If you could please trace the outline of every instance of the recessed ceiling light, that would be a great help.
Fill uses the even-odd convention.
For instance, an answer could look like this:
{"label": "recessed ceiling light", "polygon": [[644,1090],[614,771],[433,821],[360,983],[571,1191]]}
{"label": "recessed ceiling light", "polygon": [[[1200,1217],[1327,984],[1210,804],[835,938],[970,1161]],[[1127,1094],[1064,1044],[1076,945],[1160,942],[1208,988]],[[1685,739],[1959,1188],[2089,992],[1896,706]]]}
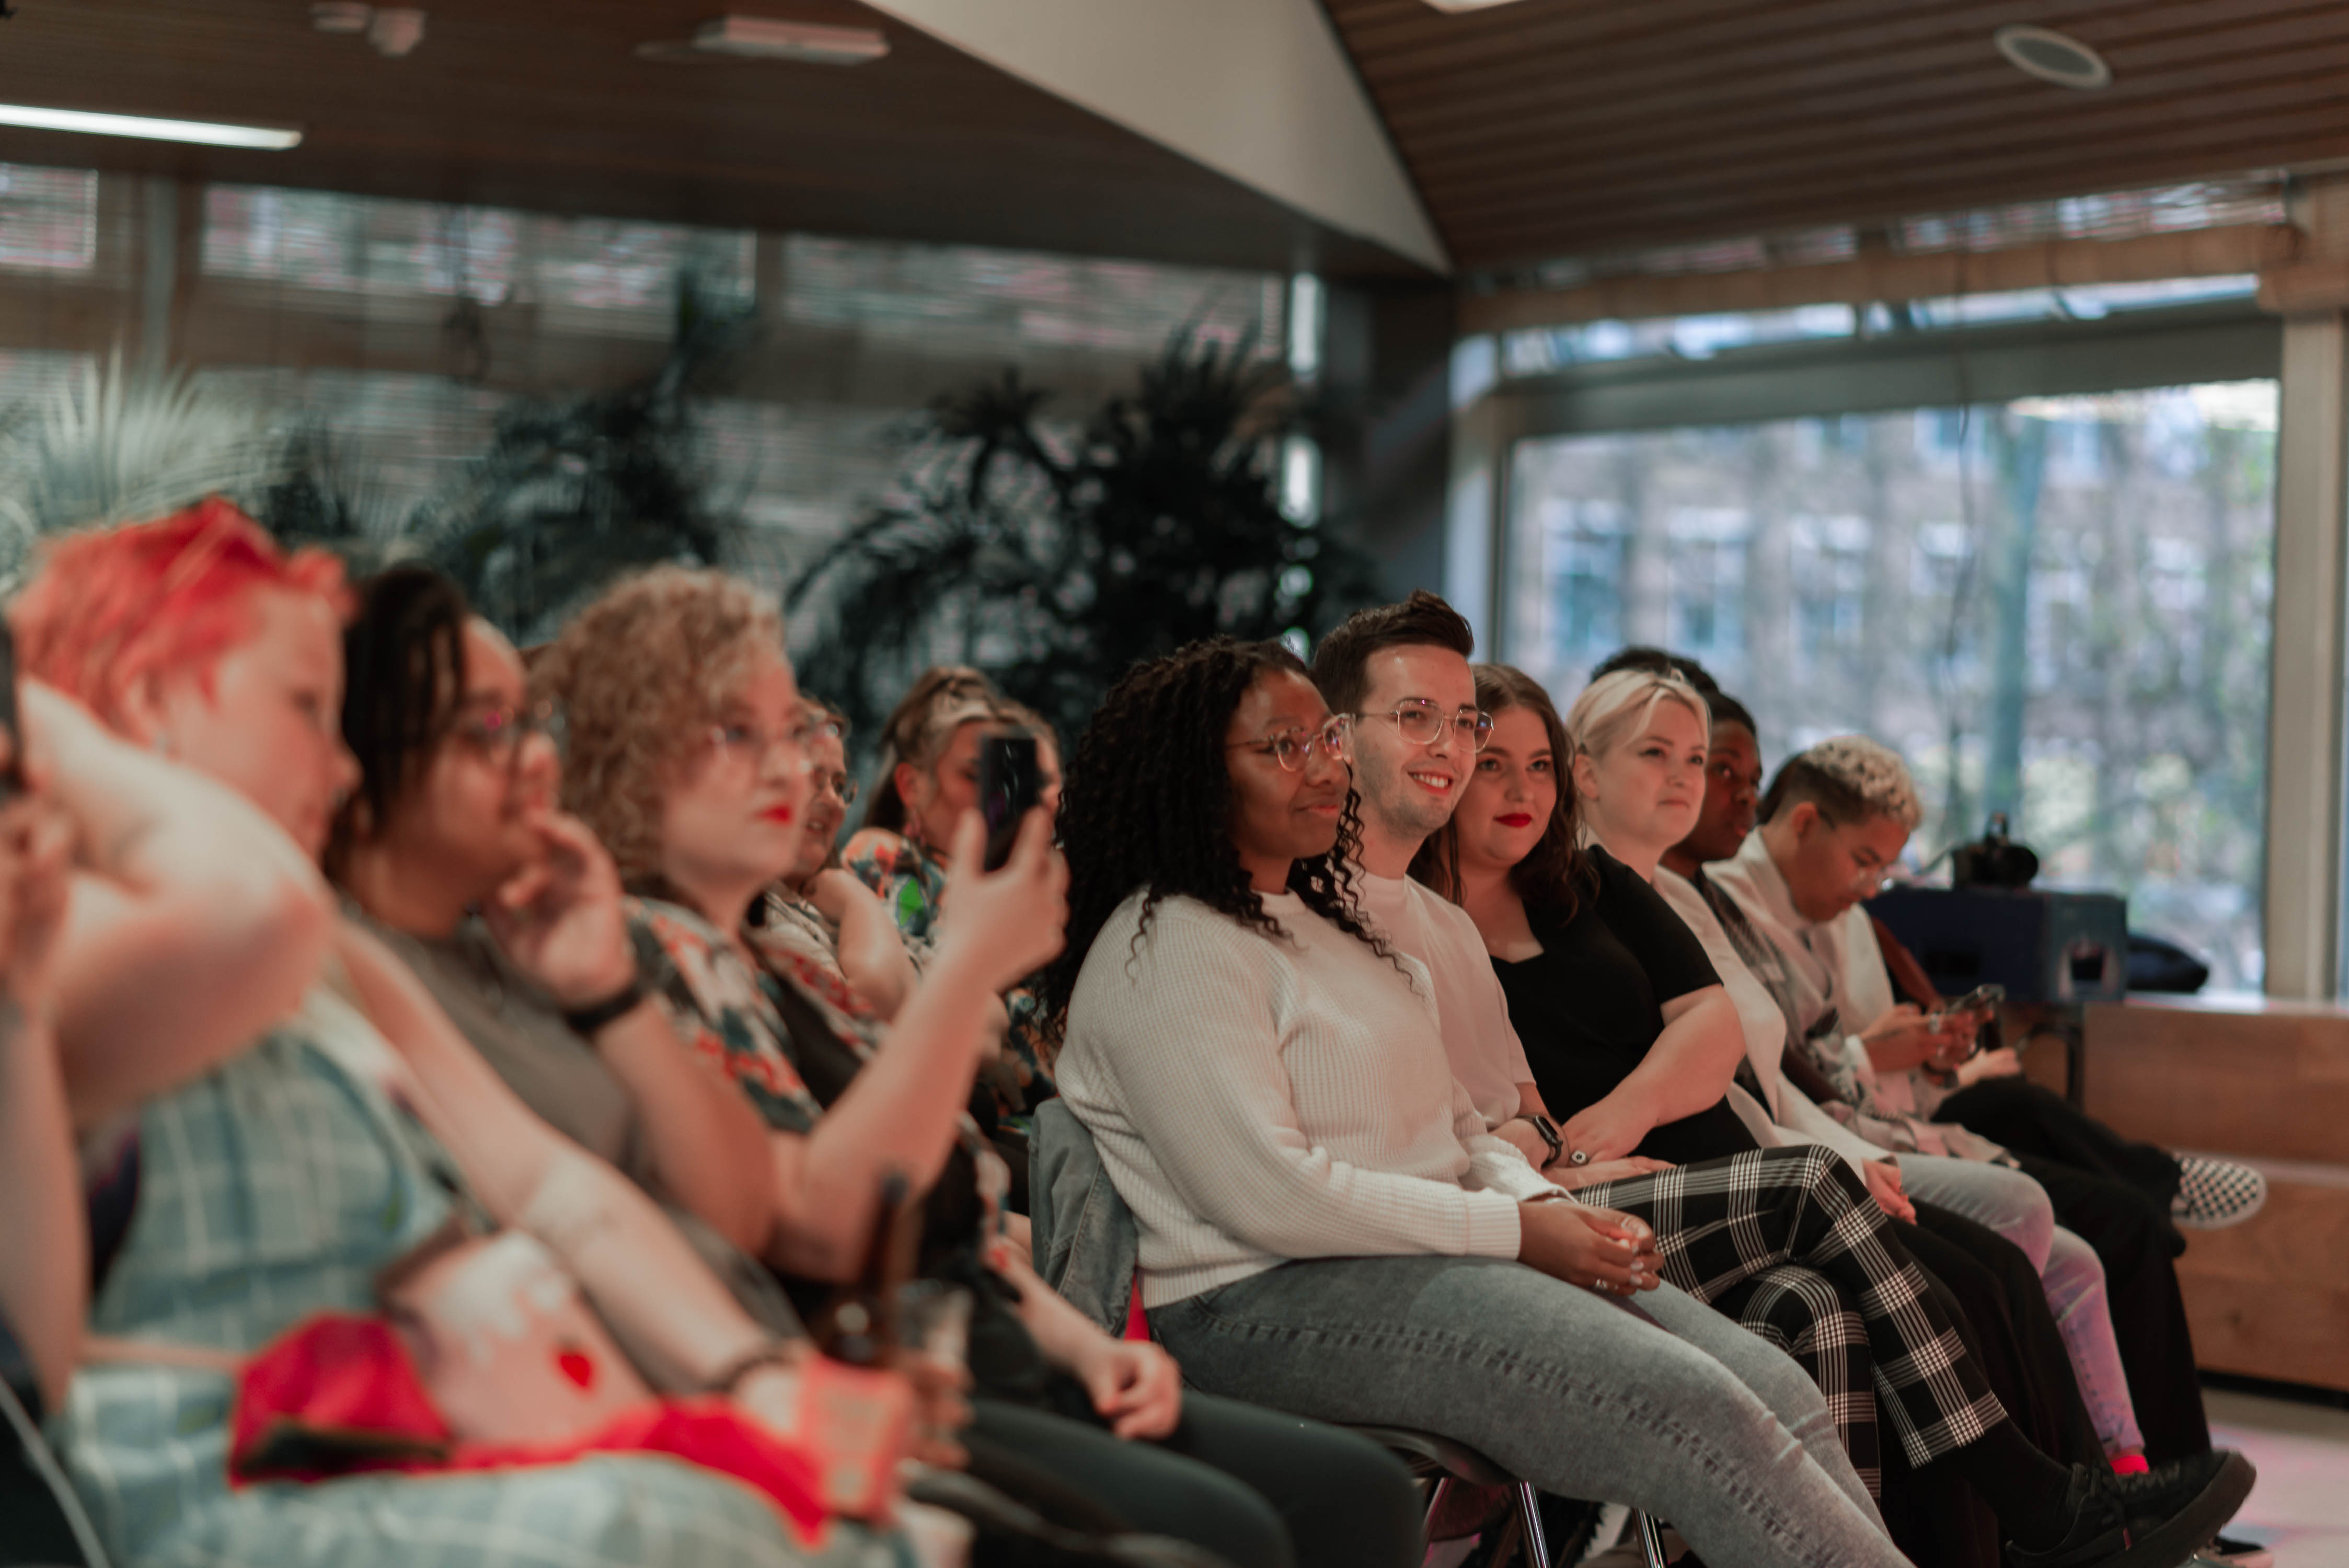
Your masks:
{"label": "recessed ceiling light", "polygon": [[667,61],[688,61],[727,57],[845,66],[862,64],[885,57],[890,49],[886,36],[877,29],[837,26],[729,15],[702,24],[688,41],[657,41],[638,46],[639,57]]}
{"label": "recessed ceiling light", "polygon": [[2066,35],[2037,26],[2015,24],[2000,27],[1993,33],[1993,44],[2012,65],[2040,80],[2079,89],[2101,88],[2110,84],[2113,75],[2107,63],[2094,48]]}
{"label": "recessed ceiling light", "polygon": [[304,132],[295,129],[81,111],[31,106],[0,104],[0,126],[172,141],[205,145],[278,150],[289,150],[302,143]]}

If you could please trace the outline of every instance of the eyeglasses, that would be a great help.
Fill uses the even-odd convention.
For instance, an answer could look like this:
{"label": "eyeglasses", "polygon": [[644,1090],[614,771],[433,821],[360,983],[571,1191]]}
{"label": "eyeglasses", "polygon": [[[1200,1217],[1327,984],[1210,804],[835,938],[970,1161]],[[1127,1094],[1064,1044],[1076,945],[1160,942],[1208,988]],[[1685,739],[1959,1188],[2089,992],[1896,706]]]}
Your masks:
{"label": "eyeglasses", "polygon": [[502,705],[477,707],[460,714],[450,728],[453,737],[494,763],[511,764],[524,741],[532,735],[551,733],[554,727],[553,704],[541,702],[523,706]]}
{"label": "eyeglasses", "polygon": [[1356,717],[1382,717],[1395,722],[1400,736],[1406,743],[1422,748],[1435,746],[1455,727],[1470,741],[1472,750],[1482,751],[1490,740],[1494,720],[1489,713],[1465,707],[1448,716],[1431,699],[1411,697],[1386,713],[1352,715]]}
{"label": "eyeglasses", "polygon": [[1340,715],[1330,717],[1317,731],[1297,727],[1256,740],[1227,744],[1226,749],[1249,749],[1272,757],[1285,772],[1301,772],[1309,764],[1317,748],[1336,762],[1351,762],[1351,727],[1349,716]]}
{"label": "eyeglasses", "polygon": [[859,782],[845,772],[834,771],[818,771],[813,776],[819,790],[828,789],[838,798],[843,807],[854,805],[861,793]]}
{"label": "eyeglasses", "polygon": [[719,758],[729,762],[748,764],[755,770],[762,770],[777,751],[788,749],[804,754],[813,728],[802,719],[782,732],[771,732],[752,724],[732,723],[711,726],[707,733],[708,742]]}

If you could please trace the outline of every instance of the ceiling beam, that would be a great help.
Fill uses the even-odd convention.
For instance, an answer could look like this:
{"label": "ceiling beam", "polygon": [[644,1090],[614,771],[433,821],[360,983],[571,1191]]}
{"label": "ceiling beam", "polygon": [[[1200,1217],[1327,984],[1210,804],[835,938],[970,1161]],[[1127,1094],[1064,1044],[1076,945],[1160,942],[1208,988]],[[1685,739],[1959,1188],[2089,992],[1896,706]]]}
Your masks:
{"label": "ceiling beam", "polygon": [[2287,270],[2301,250],[2302,233],[2290,224],[2236,224],[2111,240],[2070,239],[1984,252],[1865,254],[1844,262],[1668,275],[1627,274],[1557,290],[1513,290],[1464,297],[1459,307],[1464,333],[1504,332],[1609,319],[1622,320],[1790,308],[1808,304],[1859,304],[2021,290]]}

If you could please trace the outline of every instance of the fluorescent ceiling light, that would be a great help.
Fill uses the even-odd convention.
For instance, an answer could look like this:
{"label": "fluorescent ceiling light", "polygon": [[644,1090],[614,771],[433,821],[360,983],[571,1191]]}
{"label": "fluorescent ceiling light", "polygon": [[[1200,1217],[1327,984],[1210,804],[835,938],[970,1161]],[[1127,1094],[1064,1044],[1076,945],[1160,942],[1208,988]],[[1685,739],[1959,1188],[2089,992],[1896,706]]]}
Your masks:
{"label": "fluorescent ceiling light", "polygon": [[1448,13],[1461,13],[1486,9],[1505,5],[1515,4],[1516,0],[1424,0],[1433,8]]}
{"label": "fluorescent ceiling light", "polygon": [[206,145],[281,150],[297,147],[303,139],[302,130],[102,113],[0,103],[0,126],[163,140]]}
{"label": "fluorescent ceiling light", "polygon": [[858,65],[885,57],[890,50],[886,36],[877,29],[796,23],[729,15],[702,24],[688,42],[649,42],[636,50],[640,57],[672,62],[719,57],[843,66]]}

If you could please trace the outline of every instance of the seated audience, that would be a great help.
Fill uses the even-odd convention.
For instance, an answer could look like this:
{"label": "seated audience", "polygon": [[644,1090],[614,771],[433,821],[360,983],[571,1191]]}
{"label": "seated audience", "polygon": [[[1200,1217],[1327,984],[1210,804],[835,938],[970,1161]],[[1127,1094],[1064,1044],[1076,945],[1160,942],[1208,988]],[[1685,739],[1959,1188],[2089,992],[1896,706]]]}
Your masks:
{"label": "seated audience", "polygon": [[[773,1563],[889,1553],[885,1538],[822,1517],[835,1450],[807,1412],[813,1359],[747,1318],[636,1189],[528,1113],[380,944],[338,921],[311,861],[356,771],[339,737],[343,590],[330,559],[282,553],[249,520],[216,500],[159,522],[55,541],[12,612],[26,674],[88,703],[120,740],[32,686],[26,695],[99,865],[76,883],[76,917],[57,957],[57,1026],[77,1129],[134,1128],[132,1218],[101,1263],[77,1377],[51,1431],[109,1553],[124,1563],[471,1563],[635,1559],[654,1541],[682,1560]],[[287,1375],[312,1356],[335,1387],[367,1345],[379,1353],[358,1363],[410,1415],[399,1445],[336,1445],[347,1414],[309,1429],[317,1448],[285,1452],[238,1422],[241,1381],[261,1365]],[[448,1377],[399,1352],[377,1294],[450,1282],[417,1325],[473,1346]],[[866,1375],[860,1387],[882,1431],[910,1396],[892,1380]],[[462,1315],[468,1295],[515,1314],[516,1341]],[[652,1389],[730,1394],[734,1402],[655,1407]],[[578,1425],[580,1406],[661,1415]],[[647,1447],[727,1466],[727,1473],[628,1451]],[[434,1475],[336,1473],[386,1461]],[[531,1469],[508,1470],[518,1441],[540,1439]],[[502,1244],[475,1249],[463,1239],[492,1229]]]}
{"label": "seated audience", "polygon": [[[1332,717],[1296,657],[1278,645],[1217,639],[1134,667],[1112,690],[1080,742],[1061,821],[1071,869],[1071,947],[1041,983],[1050,1015],[1065,1021],[1061,1086],[1139,1225],[1143,1294],[1154,1330],[1198,1388],[1241,1393],[1309,1418],[1423,1429],[1465,1443],[1554,1493],[1628,1501],[1668,1517],[1709,1562],[1748,1564],[1898,1563],[1816,1390],[1787,1358],[1660,1281],[1651,1235],[1637,1220],[1577,1205],[1495,1136],[1443,1057],[1425,968],[1370,935],[1354,910],[1345,720]],[[2059,1471],[2045,1497],[2048,1537],[2118,1535],[2103,1494],[2065,1499]]]}
{"label": "seated audience", "polygon": [[[1788,1044],[1830,1078],[1840,1075],[1871,1133],[1877,1124],[1916,1126],[1940,1099],[1940,1088],[1918,1069],[1937,1058],[1951,1066],[1966,1047],[1961,1041],[1918,1038],[1916,1012],[1898,1009],[1862,900],[1878,885],[1922,815],[1905,766],[1889,749],[1856,736],[1824,743],[1786,764],[1755,828],[1730,857],[1706,865],[1704,890],[1733,941],[1753,946],[1789,1016]],[[2017,1150],[2008,1156],[2046,1191],[2058,1220],[2093,1246],[2107,1278],[2109,1309],[2146,1456],[2153,1463],[2209,1451],[2209,1437],[2165,1216],[2123,1181]]]}
{"label": "seated audience", "polygon": [[348,673],[341,727],[360,775],[327,846],[326,866],[363,920],[421,978],[450,1017],[528,1106],[566,1137],[744,1250],[761,1249],[773,1222],[770,1189],[740,1178],[765,1162],[765,1126],[721,1071],[691,1057],[639,977],[616,871],[609,854],[583,823],[555,807],[559,764],[512,645],[468,608],[456,584],[427,568],[400,566],[363,582],[344,638]]}
{"label": "seated audience", "polygon": [[[2102,1264],[2085,1241],[2057,1225],[2046,1192],[2026,1174],[1990,1160],[2000,1152],[1992,1145],[1955,1144],[1982,1157],[1971,1161],[1922,1152],[1905,1141],[1901,1161],[1821,1110],[1781,1071],[1788,1046],[1786,1016],[1739,956],[1698,890],[1660,862],[1682,839],[1681,819],[1691,808],[1678,804],[1669,821],[1646,814],[1627,815],[1594,800],[1588,820],[1599,842],[1651,872],[1653,887],[1692,930],[1736,1001],[1745,1028],[1746,1057],[1740,1072],[1756,1092],[1736,1097],[1757,1140],[1768,1143],[1798,1137],[1837,1149],[1874,1181],[1889,1181],[1932,1212],[1950,1212],[1990,1227],[2022,1249],[2038,1273],[2089,1418],[2106,1453],[2123,1474],[2144,1470],[2143,1445],[2115,1336]],[[1643,685],[1688,675],[1712,685],[1700,667],[1692,672],[1646,650],[1631,650],[1608,662],[1617,670],[1596,679],[1577,707],[1590,707],[1592,727],[1601,727],[1644,692],[1671,688]],[[1702,801],[1692,811],[1700,831],[1707,812],[1736,797],[1721,759],[1751,736],[1751,716],[1715,688],[1701,697],[1716,720],[1707,741]],[[1700,697],[1693,693],[1653,709],[1648,731],[1676,731]],[[1600,749],[1620,759],[1638,750],[1618,740]],[[1888,1029],[1928,1026],[1909,1015],[1888,1022]],[[1674,784],[1683,794],[1695,792],[1685,778]]]}
{"label": "seated audience", "polygon": [[771,1258],[806,1286],[842,1278],[854,1259],[837,1243],[863,1233],[872,1212],[867,1171],[878,1150],[930,1195],[921,1272],[972,1289],[973,1472],[1032,1498],[1021,1469],[1079,1486],[1130,1527],[1176,1536],[1216,1553],[1239,1568],[1284,1568],[1289,1562],[1402,1568],[1418,1548],[1408,1480],[1398,1461],[1364,1439],[1181,1389],[1180,1373],[1154,1345],[1113,1340],[1050,1291],[999,1233],[1006,1172],[958,1115],[982,1057],[991,994],[1060,949],[1065,876],[1044,811],[1033,811],[1006,867],[983,875],[978,814],[965,811],[951,840],[936,840],[957,892],[920,982],[876,1045],[831,1022],[841,1004],[810,966],[768,964],[747,917],[804,860],[812,733],[771,603],[723,574],[665,568],[623,582],[585,609],[541,657],[533,676],[564,713],[571,750],[564,799],[605,838],[636,892],[639,950],[681,1027],[724,1064],[773,1127],[781,1216]]}

